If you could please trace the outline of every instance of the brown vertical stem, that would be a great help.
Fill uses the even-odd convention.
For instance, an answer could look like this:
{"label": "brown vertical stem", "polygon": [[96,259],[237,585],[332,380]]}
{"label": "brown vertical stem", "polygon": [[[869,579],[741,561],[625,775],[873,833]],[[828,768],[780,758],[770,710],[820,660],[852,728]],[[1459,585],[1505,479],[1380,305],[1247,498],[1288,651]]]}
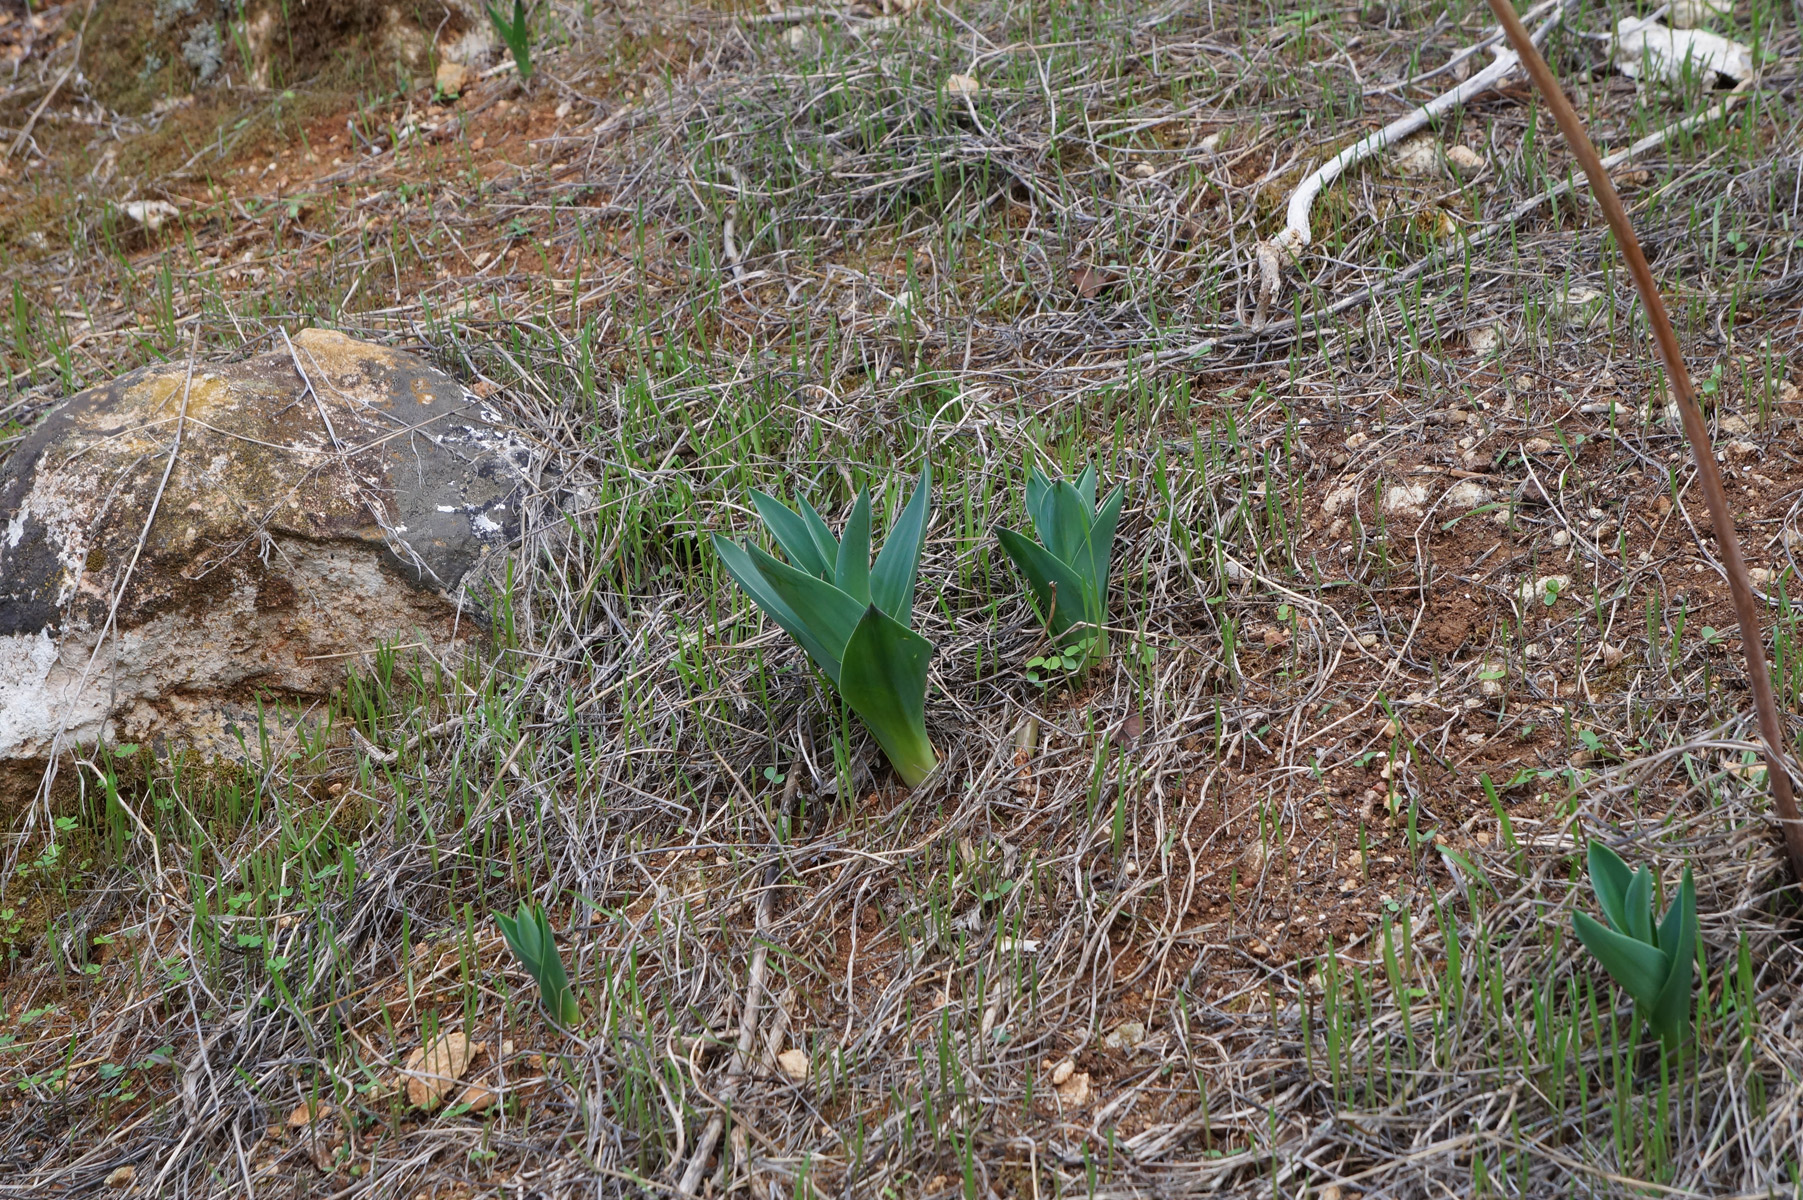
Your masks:
{"label": "brown vertical stem", "polygon": [[1547,102],[1566,141],[1581,164],[1617,242],[1641,300],[1690,443],[1733,598],[1758,719],[1775,810],[1779,818],[1794,879],[1803,884],[1803,829],[1782,749],[1785,744],[1763,648],[1763,636],[1746,567],[1704,421],[1671,322],[1627,214],[1579,118],[1558,81],[1507,0],[1487,0],[1534,83]]}

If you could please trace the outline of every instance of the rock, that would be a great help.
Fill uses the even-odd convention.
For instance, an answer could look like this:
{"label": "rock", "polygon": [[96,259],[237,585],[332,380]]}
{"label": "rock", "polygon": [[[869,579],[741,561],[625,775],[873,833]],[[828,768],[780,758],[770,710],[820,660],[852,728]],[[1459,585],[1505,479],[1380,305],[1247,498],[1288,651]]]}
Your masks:
{"label": "rock", "polygon": [[500,1098],[500,1093],[493,1088],[480,1083],[472,1083],[465,1086],[459,1094],[456,1104],[467,1107],[470,1112],[481,1113],[492,1107]]}
{"label": "rock", "polygon": [[439,64],[435,73],[435,87],[437,92],[445,96],[454,98],[460,96],[470,80],[472,73],[469,68],[462,63],[453,61],[444,61]]}
{"label": "rock", "polygon": [[1428,499],[1426,488],[1419,484],[1407,484],[1397,483],[1383,489],[1382,507],[1385,513],[1392,516],[1419,516],[1423,512]]}
{"label": "rock", "polygon": [[818,57],[823,51],[824,43],[821,33],[817,28],[809,25],[795,25],[784,32],[783,39],[786,45],[798,56],[808,58]]}
{"label": "rock", "polygon": [[135,1179],[135,1166],[127,1164],[115,1168],[106,1176],[104,1182],[107,1187],[118,1189],[129,1187]]}
{"label": "rock", "polygon": [[1104,1048],[1119,1050],[1132,1050],[1141,1044],[1146,1039],[1146,1029],[1142,1023],[1135,1021],[1127,1021],[1122,1023],[1103,1038]]}
{"label": "rock", "polygon": [[1495,324],[1489,324],[1468,329],[1464,332],[1467,346],[1472,352],[1481,355],[1489,355],[1503,344],[1504,336],[1501,327]]}
{"label": "rock", "polygon": [[950,97],[975,97],[982,89],[982,85],[975,77],[965,74],[952,74],[947,77],[944,84],[944,90]]}
{"label": "rock", "polygon": [[1055,1089],[1063,1105],[1070,1107],[1081,1107],[1089,1102],[1091,1091],[1091,1076],[1086,1072],[1075,1072],[1067,1077],[1064,1081],[1056,1085]]}
{"label": "rock", "polygon": [[1353,484],[1347,484],[1329,493],[1322,503],[1322,510],[1329,517],[1335,516],[1344,511],[1356,511],[1359,497],[1359,488]]}
{"label": "rock", "polygon": [[125,202],[119,206],[120,211],[133,222],[154,233],[166,223],[179,215],[179,211],[175,205],[169,202],[160,200],[137,200]]}
{"label": "rock", "polygon": [[1557,317],[1565,323],[1580,327],[1590,327],[1603,315],[1606,302],[1602,293],[1597,289],[1581,285],[1574,285],[1552,297],[1552,306]]}
{"label": "rock", "polygon": [[777,1056],[777,1063],[784,1076],[794,1083],[801,1083],[807,1080],[811,1066],[808,1054],[797,1048],[789,1048]]}
{"label": "rock", "polygon": [[1469,174],[1482,169],[1486,164],[1485,157],[1464,144],[1456,144],[1447,149],[1445,158],[1448,164],[1462,173]]}
{"label": "rock", "polygon": [[1488,502],[1491,497],[1490,491],[1478,481],[1466,479],[1458,482],[1448,489],[1444,499],[1445,504],[1455,510],[1468,511]]}
{"label": "rock", "polygon": [[532,452],[473,395],[416,356],[321,330],[305,330],[277,352],[230,364],[197,364],[185,389],[185,362],[144,368],[69,398],[52,409],[0,467],[0,806],[36,779],[54,746],[166,738],[214,754],[240,754],[239,734],[256,747],[259,693],[295,702],[325,696],[341,684],[347,660],[384,642],[447,646],[487,610],[470,591],[515,535]]}
{"label": "rock", "polygon": [[1537,601],[1549,606],[1568,593],[1571,586],[1571,578],[1566,575],[1552,575],[1536,579],[1524,580],[1517,589],[1517,597],[1524,604]]}
{"label": "rock", "polygon": [[1392,162],[1399,173],[1410,176],[1423,176],[1438,173],[1441,167],[1440,145],[1428,134],[1418,134],[1401,141],[1391,152]]}
{"label": "rock", "polygon": [[1712,71],[1738,83],[1750,77],[1753,71],[1752,55],[1748,46],[1702,29],[1686,28],[1672,29],[1656,21],[1641,21],[1630,16],[1618,19],[1614,48],[1615,64],[1629,78],[1653,78],[1669,83],[1682,84],[1686,76]]}
{"label": "rock", "polygon": [[408,1100],[414,1107],[429,1111],[437,1107],[444,1097],[468,1069],[474,1054],[474,1048],[464,1033],[454,1031],[443,1034],[429,1046],[418,1047],[410,1054],[404,1070],[408,1077],[406,1087]]}

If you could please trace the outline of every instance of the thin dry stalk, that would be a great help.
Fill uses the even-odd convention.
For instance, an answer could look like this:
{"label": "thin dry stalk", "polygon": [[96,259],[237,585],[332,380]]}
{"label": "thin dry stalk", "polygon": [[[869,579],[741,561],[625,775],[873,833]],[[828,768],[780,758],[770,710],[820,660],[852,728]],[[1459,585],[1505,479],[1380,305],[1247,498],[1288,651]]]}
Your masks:
{"label": "thin dry stalk", "polygon": [[1764,635],[1754,603],[1754,594],[1703,416],[1668,313],[1622,202],[1580,119],[1555,76],[1507,0],[1488,0],[1534,83],[1547,102],[1569,147],[1578,159],[1621,250],[1646,313],[1693,454],[1732,593],[1756,709],[1773,800],[1783,832],[1794,881],[1803,882],[1803,815],[1799,815],[1782,749],[1784,741],[1764,652]]}

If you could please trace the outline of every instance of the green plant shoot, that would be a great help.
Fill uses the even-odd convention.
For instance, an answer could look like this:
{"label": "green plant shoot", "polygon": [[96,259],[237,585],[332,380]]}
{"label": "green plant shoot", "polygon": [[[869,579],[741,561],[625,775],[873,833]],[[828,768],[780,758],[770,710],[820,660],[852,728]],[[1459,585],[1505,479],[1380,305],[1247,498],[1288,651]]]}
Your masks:
{"label": "green plant shoot", "polygon": [[1113,540],[1123,500],[1123,490],[1118,486],[1096,507],[1096,471],[1092,465],[1074,483],[1050,480],[1035,469],[1028,475],[1026,508],[1040,540],[1038,544],[1014,530],[998,529],[997,538],[1028,584],[1052,638],[1062,650],[1076,653],[1079,671],[1108,650],[1105,628]]}
{"label": "green plant shoot", "polygon": [[511,950],[538,983],[541,1004],[548,1015],[560,1026],[573,1027],[580,1023],[583,1015],[567,977],[549,920],[542,906],[521,903],[517,916],[510,918],[501,912],[494,915]]}
{"label": "green plant shoot", "polygon": [[1676,897],[1655,929],[1653,917],[1653,875],[1646,865],[1633,872],[1613,850],[1593,839],[1587,854],[1591,883],[1607,925],[1583,912],[1574,912],[1574,926],[1579,939],[1634,1001],[1637,1013],[1669,1047],[1677,1047],[1687,1036],[1698,934],[1695,886],[1691,871],[1686,868]]}
{"label": "green plant shoot", "polygon": [[939,761],[924,726],[925,689],[932,645],[910,629],[917,570],[927,528],[931,468],[924,469],[916,488],[872,566],[869,492],[860,492],[840,539],[835,539],[813,506],[798,497],[799,513],[761,491],[751,492],[761,517],[789,561],[782,562],[754,546],[741,546],[717,535],[712,542],[728,572],[759,608],[799,643],[877,740],[903,780],[911,787],[922,782]]}
{"label": "green plant shoot", "polygon": [[522,83],[530,79],[533,69],[531,58],[527,19],[524,0],[515,0],[513,18],[511,23],[503,19],[493,5],[485,5],[488,14],[498,34],[513,56]]}

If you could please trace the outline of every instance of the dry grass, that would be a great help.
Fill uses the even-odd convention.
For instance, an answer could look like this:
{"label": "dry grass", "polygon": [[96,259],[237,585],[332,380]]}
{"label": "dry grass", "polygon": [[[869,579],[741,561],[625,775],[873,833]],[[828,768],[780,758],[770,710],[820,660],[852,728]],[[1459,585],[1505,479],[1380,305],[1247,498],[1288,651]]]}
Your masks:
{"label": "dry grass", "polygon": [[[98,754],[55,813],[13,816],[0,933],[10,951],[0,1043],[0,1195],[90,1194],[128,1164],[139,1195],[671,1195],[714,1116],[729,1113],[704,1187],[767,1196],[1794,1194],[1803,1157],[1794,911],[1759,781],[1726,590],[1625,282],[1583,201],[1524,208],[1570,167],[1515,85],[1437,131],[1487,160],[1472,179],[1362,167],[1321,198],[1289,325],[1247,330],[1253,247],[1312,164],[1446,82],[1406,83],[1487,32],[1480,6],[1281,12],[1227,5],[823,11],[815,17],[553,5],[538,12],[543,80],[524,93],[502,73],[448,106],[424,93],[230,93],[149,117],[53,104],[6,187],[8,438],[57,394],[156,356],[240,354],[309,319],[419,347],[512,412],[542,447],[543,483],[485,648],[460,663],[371,648],[343,692],[296,723],[291,699],[245,765]],[[1674,139],[1628,178],[1627,198],[1711,400],[1751,561],[1767,578],[1780,699],[1795,713],[1803,685],[1792,591],[1803,468],[1786,449],[1799,420],[1797,33],[1785,8],[1738,13],[1776,62],[1739,113]],[[764,624],[712,559],[707,533],[752,534],[747,489],[805,490],[835,523],[867,481],[883,528],[925,457],[939,481],[916,626],[938,646],[927,718],[946,767],[909,793],[780,631]],[[1040,628],[989,531],[1020,523],[1025,464],[1073,471],[1089,460],[1129,494],[1116,551],[1116,654],[1087,679],[1040,690],[1023,673]],[[1695,867],[1706,950],[1694,1054],[1675,1062],[1638,1043],[1624,998],[1567,936],[1587,836],[1672,879]],[[588,1020],[569,1037],[549,1028],[488,915],[531,895],[550,907]],[[1605,153],[1708,102],[1604,78],[1574,86]],[[466,1075],[500,1101],[415,1109],[399,1073],[415,1049],[454,1029],[482,1045]],[[147,235],[108,204],[127,197],[172,199],[180,221]],[[1575,31],[1549,43],[1566,79],[1604,61]],[[13,129],[38,95],[21,75],[0,108]],[[983,82],[968,104],[940,87],[951,72]],[[807,1054],[805,1082],[776,1065],[788,1048]],[[1548,605],[1531,584],[1567,576]]]}

